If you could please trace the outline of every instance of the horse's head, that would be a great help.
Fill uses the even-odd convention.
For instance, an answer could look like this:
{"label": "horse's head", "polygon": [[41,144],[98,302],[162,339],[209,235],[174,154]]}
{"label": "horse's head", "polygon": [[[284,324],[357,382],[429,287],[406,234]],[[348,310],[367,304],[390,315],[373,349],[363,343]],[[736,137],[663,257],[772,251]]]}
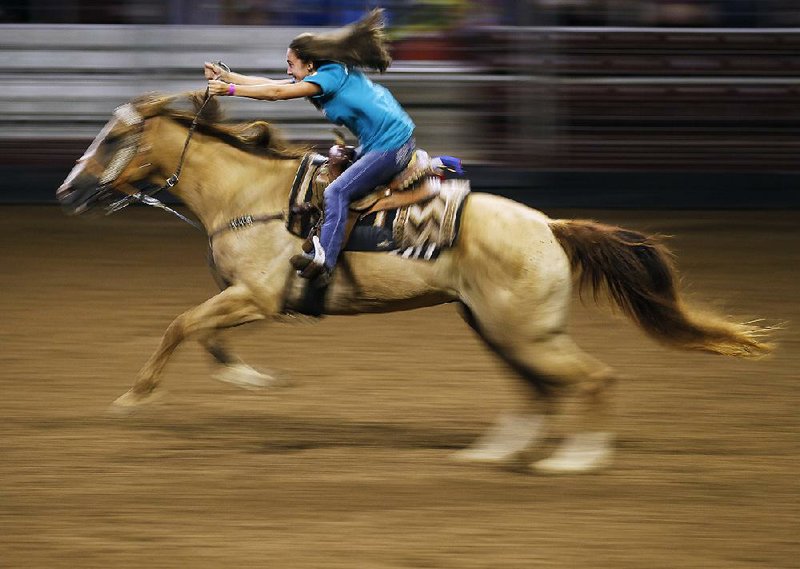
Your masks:
{"label": "horse's head", "polygon": [[[103,128],[56,192],[57,199],[69,213],[79,214],[99,206],[109,213],[116,211],[131,201],[143,199],[143,193],[151,194],[165,188],[173,189],[178,179],[189,140],[194,129],[247,153],[282,159],[296,159],[305,154],[309,149],[287,143],[269,123],[262,121],[227,125],[222,122],[222,114],[216,99],[193,92],[182,95],[170,96],[148,95],[116,108],[111,119]],[[165,133],[154,119],[164,117],[182,129],[169,147]],[[192,104],[193,110],[176,109],[171,104],[185,100]],[[177,168],[170,162],[174,158]]]}
{"label": "horse's head", "polygon": [[107,208],[126,194],[131,195],[140,191],[133,185],[141,180],[148,174],[147,147],[142,141],[145,128],[145,118],[133,103],[128,103],[116,108],[110,121],[106,124],[74,167],[57,191],[56,197],[65,209],[72,214],[80,214],[94,207],[99,206]]}

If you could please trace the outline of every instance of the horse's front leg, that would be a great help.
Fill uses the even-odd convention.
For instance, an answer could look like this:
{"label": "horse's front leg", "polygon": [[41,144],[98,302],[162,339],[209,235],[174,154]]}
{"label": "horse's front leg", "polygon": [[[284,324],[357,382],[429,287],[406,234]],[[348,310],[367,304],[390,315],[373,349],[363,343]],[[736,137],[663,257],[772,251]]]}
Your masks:
{"label": "horse's front leg", "polygon": [[118,408],[133,407],[151,401],[155,398],[160,376],[169,358],[176,348],[185,340],[194,337],[210,337],[214,331],[266,318],[268,314],[266,309],[256,304],[250,291],[244,285],[237,285],[229,288],[198,306],[185,312],[176,318],[168,327],[159,346],[140,371],[133,387],[114,402],[114,406]]}
{"label": "horse's front leg", "polygon": [[199,339],[200,343],[222,368],[211,376],[216,380],[230,384],[243,389],[252,390],[257,390],[285,385],[288,381],[288,376],[284,373],[277,370],[267,370],[263,372],[252,367],[230,352],[223,341],[218,330],[214,330],[208,335]]}

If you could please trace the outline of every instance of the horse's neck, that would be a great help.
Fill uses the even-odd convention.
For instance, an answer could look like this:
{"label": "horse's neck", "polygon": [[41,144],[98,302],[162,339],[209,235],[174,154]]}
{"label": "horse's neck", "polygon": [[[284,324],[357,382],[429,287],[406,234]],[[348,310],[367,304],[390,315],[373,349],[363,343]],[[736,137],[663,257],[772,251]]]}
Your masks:
{"label": "horse's neck", "polygon": [[[209,230],[216,228],[236,217],[244,215],[260,215],[278,212],[287,207],[289,190],[300,160],[275,159],[249,153],[228,144],[214,137],[195,132],[191,139],[182,168],[179,182],[171,191],[187,205]],[[165,146],[157,155],[161,158],[161,171],[166,176],[171,175],[179,161],[188,133],[186,128],[172,121],[163,121],[158,130],[158,141]]]}

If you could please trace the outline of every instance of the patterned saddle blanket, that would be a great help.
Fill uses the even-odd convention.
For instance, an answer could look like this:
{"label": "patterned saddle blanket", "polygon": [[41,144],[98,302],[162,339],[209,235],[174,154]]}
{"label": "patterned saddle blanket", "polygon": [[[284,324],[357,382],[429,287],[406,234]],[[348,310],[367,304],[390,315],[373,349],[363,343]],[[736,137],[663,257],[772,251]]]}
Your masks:
{"label": "patterned saddle blanket", "polygon": [[[366,197],[351,204],[351,221],[352,229],[344,251],[359,251],[387,252],[408,258],[428,260],[436,259],[441,251],[454,245],[458,236],[462,209],[470,190],[468,179],[448,178],[448,157],[430,159],[425,151],[417,150],[408,167],[385,186],[380,187]],[[304,158],[295,178],[289,200],[288,230],[295,235],[306,238],[320,223],[324,188],[335,178],[332,166],[324,156],[317,154],[308,154]]]}

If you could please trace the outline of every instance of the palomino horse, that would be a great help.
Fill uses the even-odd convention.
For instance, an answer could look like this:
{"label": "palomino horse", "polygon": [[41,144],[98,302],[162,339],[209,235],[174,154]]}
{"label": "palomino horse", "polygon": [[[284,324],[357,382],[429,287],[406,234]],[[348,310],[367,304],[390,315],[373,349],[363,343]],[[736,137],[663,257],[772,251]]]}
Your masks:
{"label": "palomino horse", "polygon": [[[670,252],[656,239],[633,231],[583,220],[556,220],[518,203],[494,195],[472,193],[463,206],[460,239],[432,262],[383,253],[345,252],[347,270],[337,269],[329,285],[324,313],[334,315],[404,310],[451,302],[458,303],[471,327],[529,388],[518,408],[504,413],[484,436],[454,455],[460,460],[487,463],[520,462],[542,438],[547,425],[564,413],[562,402],[576,398],[582,402],[577,418],[553,454],[530,465],[536,471],[551,473],[592,471],[610,463],[613,445],[608,406],[614,371],[578,348],[565,330],[574,272],[580,276],[579,284],[606,293],[647,334],[673,347],[740,357],[754,357],[768,353],[771,347],[761,341],[765,329],[691,311],[680,299]],[[128,409],[153,400],[169,357],[184,340],[195,338],[225,367],[224,380],[249,388],[269,385],[271,380],[227,353],[219,336],[222,329],[282,315],[297,308],[304,285],[288,262],[301,246],[301,239],[289,233],[281,221],[304,150],[285,144],[267,122],[227,125],[220,122],[216,100],[200,108],[201,98],[194,94],[195,112],[179,111],[170,105],[183,97],[145,97],[119,108],[59,189],[56,196],[73,214],[85,211],[114,195],[128,200],[145,183],[160,185],[180,165],[171,179],[172,191],[188,206],[208,231],[216,268],[229,286],[217,295],[177,317],[168,327],[160,344],[139,373],[132,388],[114,403]],[[256,219],[235,231],[223,230],[248,216]]]}

